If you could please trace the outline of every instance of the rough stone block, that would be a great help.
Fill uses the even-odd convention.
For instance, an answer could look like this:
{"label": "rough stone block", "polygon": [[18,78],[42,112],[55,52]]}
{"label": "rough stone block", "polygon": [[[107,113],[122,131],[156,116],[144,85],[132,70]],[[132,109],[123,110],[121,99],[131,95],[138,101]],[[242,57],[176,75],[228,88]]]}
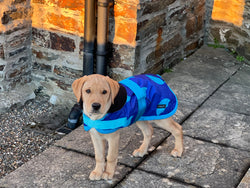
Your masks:
{"label": "rough stone block", "polygon": [[236,50],[238,53],[240,55],[244,57],[245,57],[245,61],[248,62],[246,61],[250,62],[250,42],[245,41],[243,45],[237,47]]}
{"label": "rough stone block", "polygon": [[249,165],[250,159],[250,152],[243,151],[231,148],[221,146],[214,144],[193,139],[189,137],[184,137],[184,152],[182,158],[174,158],[169,155],[174,146],[174,140],[172,136],[164,142],[150,158],[141,164],[138,168],[144,170],[153,172],[161,175],[167,178],[171,178],[180,180],[187,183],[203,187],[222,187],[229,188],[234,187],[238,184],[245,172],[244,169]]}
{"label": "rough stone block", "polygon": [[24,65],[20,67],[15,67],[17,68],[13,69],[6,70],[6,80],[8,80],[16,78],[20,78],[21,75],[25,74],[26,71],[24,70],[26,70],[28,66],[24,64]]}
{"label": "rough stone block", "polygon": [[143,16],[149,14],[154,14],[156,12],[163,10],[168,6],[174,3],[177,0],[157,0],[159,1],[155,1],[143,3],[141,4],[142,10],[142,15],[140,16]]}
{"label": "rough stone block", "polygon": [[0,65],[0,71],[3,71],[5,67],[5,65]]}
{"label": "rough stone block", "polygon": [[30,46],[32,36],[31,38],[31,30],[30,30],[28,25],[27,24],[27,28],[20,28],[20,30],[16,29],[17,30],[7,37],[6,35],[6,47],[9,48],[18,48],[28,46]]}
{"label": "rough stone block", "polygon": [[183,38],[182,40],[182,36],[178,33],[177,34],[173,36],[170,40],[164,43],[162,48],[161,51],[164,52],[168,52],[173,50],[181,46]]}
{"label": "rough stone block", "polygon": [[47,64],[34,62],[34,63],[32,68],[36,70],[38,69],[39,70],[43,70],[48,72],[52,72],[52,66]]}
{"label": "rough stone block", "polygon": [[68,67],[55,65],[54,69],[54,73],[60,76],[64,76],[72,78],[78,78],[82,77],[82,71],[80,70],[75,70],[71,68]]}
{"label": "rough stone block", "polygon": [[152,36],[157,34],[159,28],[160,28],[166,25],[166,19],[165,21],[166,14],[164,13],[159,15],[158,15],[151,18],[138,23],[137,36],[137,37],[139,40],[143,40],[147,39]]}
{"label": "rough stone block", "polygon": [[186,28],[186,36],[187,38],[194,34],[196,32],[197,26],[196,16],[191,14],[188,16],[188,17],[185,28]]}
{"label": "rough stone block", "polygon": [[17,49],[14,51],[9,52],[8,56],[11,57],[24,53],[27,49],[26,45],[25,47],[24,47]]}
{"label": "rough stone block", "polygon": [[10,23],[11,21],[19,19],[30,19],[30,17],[29,17],[31,12],[29,12],[31,11],[27,8],[22,7],[18,9],[15,9],[7,11],[4,12],[2,17],[1,20],[3,25],[6,25]]}
{"label": "rough stone block", "polygon": [[199,14],[204,14],[205,12],[205,6],[206,0],[198,0],[200,1],[195,1],[196,4],[194,5],[193,10],[194,14],[198,15]]}
{"label": "rough stone block", "polygon": [[163,64],[164,60],[160,60],[159,62],[153,60],[149,61],[148,60],[147,64],[151,65],[148,67],[146,72],[144,73],[158,74],[162,74],[163,72]]}
{"label": "rough stone block", "polygon": [[50,33],[51,47],[52,49],[64,51],[74,52],[75,47],[76,49],[75,41],[72,39],[67,37],[61,36],[57,35],[59,34],[54,33]]}
{"label": "rough stone block", "polygon": [[192,43],[187,45],[185,49],[185,51],[192,51],[198,48],[199,46],[199,41],[196,41]]}
{"label": "rough stone block", "polygon": [[109,66],[112,68],[122,68],[126,70],[133,70],[133,65],[134,59],[133,61],[134,53],[134,48],[126,45],[113,45],[113,49],[112,54],[109,60]]}
{"label": "rough stone block", "polygon": [[203,13],[201,14],[200,14],[196,16],[197,18],[197,31],[199,31],[203,29],[204,27],[205,21],[204,17],[205,19],[205,14]]}
{"label": "rough stone block", "polygon": [[29,1],[26,0],[15,0],[11,3],[14,5],[24,3]]}
{"label": "rough stone block", "polygon": [[65,90],[70,90],[71,92],[71,84],[74,82],[70,79],[69,81],[69,79],[67,80],[62,77],[61,78],[55,77],[49,77],[49,79],[56,83],[57,86],[61,89],[67,91]]}
{"label": "rough stone block", "polygon": [[42,47],[46,48],[50,48],[51,47],[50,34],[49,32],[45,30],[41,30],[34,28],[32,28],[32,38],[33,36],[32,41],[33,45]]}
{"label": "rough stone block", "polygon": [[36,3],[45,4],[45,0],[32,0],[32,3]]}
{"label": "rough stone block", "polygon": [[0,45],[0,58],[3,59],[4,59],[4,50],[3,45]]}

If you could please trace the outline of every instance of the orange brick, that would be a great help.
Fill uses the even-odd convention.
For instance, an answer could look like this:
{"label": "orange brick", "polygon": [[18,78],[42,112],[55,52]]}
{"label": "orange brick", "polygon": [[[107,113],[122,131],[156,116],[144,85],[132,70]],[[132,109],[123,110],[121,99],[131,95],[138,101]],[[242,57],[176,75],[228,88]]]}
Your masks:
{"label": "orange brick", "polygon": [[66,17],[62,15],[57,15],[53,13],[49,13],[47,16],[47,18],[50,24],[51,24],[66,30],[69,31],[73,31],[73,32],[77,31],[81,33],[83,29],[80,25],[79,27],[79,22],[73,18],[69,17]]}
{"label": "orange brick", "polygon": [[118,23],[116,21],[116,30],[114,40],[113,42],[117,44],[124,44],[132,46],[135,46],[135,42],[137,27],[137,23],[135,22],[127,22],[123,21]]}
{"label": "orange brick", "polygon": [[32,0],[31,3],[36,3],[45,4],[45,0]]}
{"label": "orange brick", "polygon": [[84,9],[85,5],[85,1],[83,0],[47,0],[48,4],[49,3],[55,4],[57,7],[64,8],[74,10],[80,10]]}
{"label": "orange brick", "polygon": [[119,4],[115,5],[114,10],[114,15],[115,17],[120,16],[122,16],[128,18],[136,18],[137,16],[137,5],[131,4],[121,4],[117,3]]}
{"label": "orange brick", "polygon": [[235,24],[235,25],[240,26],[242,25],[243,17],[243,13],[245,4],[245,0],[236,0],[238,1],[232,0],[214,0],[214,2],[212,14],[212,19],[217,20],[223,21]]}

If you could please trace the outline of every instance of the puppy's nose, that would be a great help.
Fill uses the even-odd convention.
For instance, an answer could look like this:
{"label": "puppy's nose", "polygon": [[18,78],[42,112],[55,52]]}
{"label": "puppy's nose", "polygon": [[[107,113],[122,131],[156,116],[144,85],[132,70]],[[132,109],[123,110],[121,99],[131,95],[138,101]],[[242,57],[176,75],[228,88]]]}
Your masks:
{"label": "puppy's nose", "polygon": [[97,111],[98,110],[100,109],[101,105],[100,103],[93,103],[92,106],[93,109]]}

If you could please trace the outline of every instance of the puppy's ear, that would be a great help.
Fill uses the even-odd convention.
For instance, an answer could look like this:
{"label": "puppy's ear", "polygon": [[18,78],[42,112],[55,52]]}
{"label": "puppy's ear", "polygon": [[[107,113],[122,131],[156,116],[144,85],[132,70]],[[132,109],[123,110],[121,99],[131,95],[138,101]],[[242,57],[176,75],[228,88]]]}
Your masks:
{"label": "puppy's ear", "polygon": [[109,84],[111,91],[111,96],[112,104],[114,104],[114,100],[117,95],[119,91],[119,89],[120,87],[118,82],[114,80],[107,76],[105,77],[107,81]]}
{"label": "puppy's ear", "polygon": [[88,77],[87,76],[83,76],[85,77],[82,77],[78,79],[73,82],[72,87],[74,93],[77,99],[77,102],[80,102],[80,100],[82,96],[81,97],[82,88]]}

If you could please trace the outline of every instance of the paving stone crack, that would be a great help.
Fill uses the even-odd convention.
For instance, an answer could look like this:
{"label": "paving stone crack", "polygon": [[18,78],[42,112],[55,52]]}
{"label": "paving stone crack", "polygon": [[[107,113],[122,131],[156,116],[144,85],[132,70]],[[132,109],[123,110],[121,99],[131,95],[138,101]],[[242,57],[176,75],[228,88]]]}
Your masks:
{"label": "paving stone crack", "polygon": [[[225,84],[230,80],[232,76],[234,76],[243,65],[243,64],[234,72],[224,81],[204,100],[186,117],[180,122],[181,125],[193,115],[205,102],[209,99]],[[124,165],[130,167],[132,170],[127,173],[121,180],[116,183],[113,187],[117,187],[122,181],[126,179],[126,177],[130,174],[136,169],[137,169],[139,165],[140,165],[155,152],[156,152],[157,148],[168,138],[171,134],[167,136],[164,139],[156,145],[154,150],[150,152],[149,153],[148,155],[144,157],[138,162],[136,166],[132,167],[133,166],[129,166],[125,164],[122,165]],[[211,141],[200,138],[194,137],[196,138],[186,135],[184,135],[201,141],[202,141],[214,144],[216,143],[211,142]],[[228,148],[229,146],[224,144],[218,143],[216,144]],[[237,149],[239,148],[234,148]],[[123,163],[119,163],[121,164]],[[197,186],[196,184],[195,186]]]}
{"label": "paving stone crack", "polygon": [[208,143],[221,146],[222,147],[226,148],[230,148],[245,152],[249,152],[250,154],[250,151],[249,151],[245,149],[243,149],[236,147],[221,143],[215,143],[209,140],[202,138],[188,135],[184,135],[184,136],[197,140]]}
{"label": "paving stone crack", "polygon": [[157,148],[171,135],[169,135],[167,136],[160,141],[151,152],[148,152],[148,154],[146,156],[142,157],[140,161],[134,166],[132,166],[122,163],[118,163],[128,167],[132,168],[131,169],[124,177],[113,186],[114,187],[118,186],[122,181],[126,179],[126,177],[130,174],[136,169],[146,160],[155,152],[156,152]]}
{"label": "paving stone crack", "polygon": [[[119,165],[123,165],[132,169],[126,173],[128,174],[124,174],[126,175],[111,187],[116,187],[120,185],[127,177],[129,175],[135,170],[140,170],[163,178],[167,178],[175,182],[178,182],[185,185],[193,186],[198,187],[202,187],[199,185],[194,184],[190,183],[187,183],[183,180],[178,178],[168,177],[165,176],[161,174],[149,171],[139,168],[140,165],[145,161],[152,155],[156,152],[158,147],[164,143],[169,137],[172,134],[169,134],[164,138],[157,144],[155,146],[154,150],[151,151],[144,157],[134,166],[133,166],[123,163],[118,162]],[[204,100],[187,116],[180,122],[181,125],[193,115],[204,103],[208,100],[225,84],[230,80],[232,76],[234,76],[243,65],[242,65],[224,81]],[[222,147],[231,148],[237,149],[243,151],[247,151],[242,149],[241,149],[226,145],[227,144],[217,143],[213,143],[212,141],[197,137],[193,137],[188,135],[183,135],[197,140],[199,140],[205,142],[222,146]],[[77,150],[55,145],[56,147],[69,151],[78,153],[84,155],[94,158],[95,156],[89,153],[82,152]]]}
{"label": "paving stone crack", "polygon": [[154,172],[145,170],[140,168],[136,169],[147,173],[148,173],[158,176],[162,178],[168,178],[168,179],[173,181],[174,182],[184,184],[182,185],[194,186],[198,188],[201,188],[201,186],[193,183],[188,183],[183,180],[184,179],[179,178],[171,177],[163,175],[159,173]]}
{"label": "paving stone crack", "polygon": [[203,104],[209,100],[222,86],[228,82],[231,78],[232,77],[237,73],[244,64],[242,64],[242,65],[238,67],[236,71],[234,72],[224,81],[212,92],[210,93],[208,97],[201,102],[193,111],[180,122],[181,125],[188,119],[202,106],[203,106]]}
{"label": "paving stone crack", "polygon": [[95,156],[89,153],[86,153],[78,150],[65,147],[61,146],[53,145],[56,147],[64,150],[73,152],[87,156],[94,158]]}

